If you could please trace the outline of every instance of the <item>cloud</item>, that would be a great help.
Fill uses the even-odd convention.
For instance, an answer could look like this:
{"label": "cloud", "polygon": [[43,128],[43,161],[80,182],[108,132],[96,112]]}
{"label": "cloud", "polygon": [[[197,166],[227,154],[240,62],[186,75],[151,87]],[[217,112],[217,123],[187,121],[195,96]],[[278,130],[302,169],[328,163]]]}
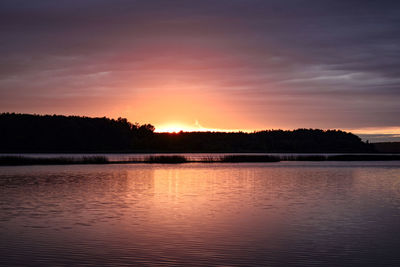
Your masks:
{"label": "cloud", "polygon": [[[399,113],[400,89],[400,2],[394,1],[272,0],[268,1],[254,0],[150,1],[105,0],[55,1],[3,0],[0,4],[0,28],[2,39],[0,46],[0,111],[17,110],[39,111],[40,99],[49,99],[57,104],[58,110],[68,112],[71,108],[71,99],[81,104],[87,97],[114,105],[106,100],[111,98],[118,103],[129,97],[134,98],[146,91],[174,86],[224,95],[227,103],[261,125],[291,128],[296,127],[339,127],[398,126],[397,117]],[[97,107],[93,103],[92,114]],[[257,126],[253,124],[243,128]]]}

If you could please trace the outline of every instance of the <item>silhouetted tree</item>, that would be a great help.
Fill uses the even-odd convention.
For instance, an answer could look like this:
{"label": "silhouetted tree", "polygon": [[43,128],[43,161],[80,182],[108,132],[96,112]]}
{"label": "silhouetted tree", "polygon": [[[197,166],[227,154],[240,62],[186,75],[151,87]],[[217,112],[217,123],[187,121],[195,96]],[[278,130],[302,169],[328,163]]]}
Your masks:
{"label": "silhouetted tree", "polygon": [[291,131],[271,130],[249,133],[237,132],[233,133],[215,132],[182,132],[174,134],[166,133],[155,133],[153,124],[145,124],[131,123],[125,118],[112,119],[106,118],[93,118],[74,116],[16,114],[12,113],[2,113],[0,117],[0,151],[5,152],[130,152],[138,151],[157,152],[315,152],[373,152],[373,146],[363,142],[357,135],[338,130],[300,129]]}
{"label": "silhouetted tree", "polygon": [[105,118],[93,118],[73,116],[44,115],[46,116],[22,114],[4,113],[0,115],[0,151],[16,152],[21,151],[26,152],[33,151],[48,152],[74,152],[83,151],[87,152],[114,151],[130,151],[135,149],[135,144],[139,143],[140,139],[146,138],[154,127],[150,125],[142,126],[138,124],[133,124],[124,118],[118,118],[117,120]]}

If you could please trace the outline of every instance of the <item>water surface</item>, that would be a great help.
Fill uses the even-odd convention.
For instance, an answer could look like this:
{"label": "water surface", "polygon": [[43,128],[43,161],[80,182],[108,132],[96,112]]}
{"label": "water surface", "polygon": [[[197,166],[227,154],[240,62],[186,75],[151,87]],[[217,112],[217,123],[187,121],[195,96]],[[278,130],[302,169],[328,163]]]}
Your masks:
{"label": "water surface", "polygon": [[95,266],[136,265],[229,266],[356,266],[400,266],[400,235],[398,231],[400,224],[400,162],[282,162],[278,163],[206,164],[195,163],[180,165],[88,165],[0,167],[0,265],[11,266],[20,265]]}

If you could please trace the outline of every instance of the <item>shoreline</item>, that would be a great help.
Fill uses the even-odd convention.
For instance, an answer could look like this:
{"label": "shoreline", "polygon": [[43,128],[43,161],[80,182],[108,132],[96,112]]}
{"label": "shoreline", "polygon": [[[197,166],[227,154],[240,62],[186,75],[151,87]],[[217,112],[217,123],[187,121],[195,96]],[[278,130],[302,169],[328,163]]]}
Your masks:
{"label": "shoreline", "polygon": [[40,157],[18,156],[0,156],[0,166],[18,166],[41,165],[97,165],[120,164],[172,164],[195,163],[270,163],[286,161],[366,161],[400,161],[400,155],[392,154],[345,154],[323,155],[309,155],[305,154],[297,155],[242,155],[239,154],[235,155],[224,155],[217,157],[209,156],[194,160],[182,155],[166,155],[156,156],[158,155],[126,159],[128,160],[111,160],[105,156],[59,157]]}

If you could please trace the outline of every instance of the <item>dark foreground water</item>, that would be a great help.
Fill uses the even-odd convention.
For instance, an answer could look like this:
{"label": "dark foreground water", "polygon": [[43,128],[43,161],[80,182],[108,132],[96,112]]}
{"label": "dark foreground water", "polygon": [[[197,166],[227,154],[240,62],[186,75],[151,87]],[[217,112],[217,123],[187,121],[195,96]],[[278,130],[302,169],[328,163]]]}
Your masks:
{"label": "dark foreground water", "polygon": [[400,266],[400,164],[396,162],[324,162],[316,163],[282,162],[278,163],[227,164],[141,165],[101,165],[0,167],[0,265],[5,266],[72,266],[163,265],[206,266]]}

